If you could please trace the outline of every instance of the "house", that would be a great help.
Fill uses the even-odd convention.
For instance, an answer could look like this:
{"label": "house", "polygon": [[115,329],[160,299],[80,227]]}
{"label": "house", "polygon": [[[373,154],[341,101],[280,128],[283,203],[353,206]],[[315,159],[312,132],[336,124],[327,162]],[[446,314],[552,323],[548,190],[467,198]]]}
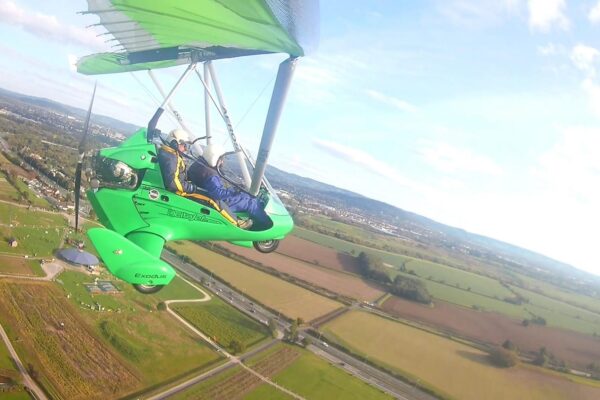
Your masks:
{"label": "house", "polygon": [[8,243],[10,247],[14,247],[13,248],[18,246],[18,243],[16,239],[12,238],[10,239],[9,239]]}

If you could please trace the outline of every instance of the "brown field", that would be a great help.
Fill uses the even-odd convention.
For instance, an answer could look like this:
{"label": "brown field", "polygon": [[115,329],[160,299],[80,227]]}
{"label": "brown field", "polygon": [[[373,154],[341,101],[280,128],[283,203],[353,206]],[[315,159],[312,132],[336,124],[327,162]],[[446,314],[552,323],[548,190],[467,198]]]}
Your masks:
{"label": "brown field", "polygon": [[[364,281],[357,277],[309,264],[279,253],[264,254],[252,249],[237,246],[226,243],[220,243],[221,246],[232,252],[271,268],[336,293],[356,299],[360,301],[372,301],[382,296],[384,292],[375,284]],[[324,263],[327,259],[319,258],[319,264]],[[321,254],[314,254],[314,257],[321,257]],[[283,240],[281,246],[288,240]],[[318,245],[314,245],[322,249],[325,249]]]}
{"label": "brown field", "polygon": [[326,247],[320,245],[292,235],[288,235],[285,239],[281,241],[280,245],[276,252],[294,258],[304,261],[308,263],[320,265],[329,268],[352,273],[358,273],[358,266],[355,258],[349,255],[337,252],[336,250]]}
{"label": "brown field", "polygon": [[168,245],[180,254],[188,256],[195,262],[231,284],[235,287],[264,305],[280,312],[284,315],[294,319],[300,317],[306,321],[310,321],[328,313],[342,306],[342,304],[285,281],[209,250],[190,242],[173,242]]}
{"label": "brown field", "polygon": [[336,338],[349,347],[367,356],[369,360],[377,362],[410,376],[421,385],[428,386],[454,399],[469,400],[493,400],[516,399],[539,400],[595,400],[600,398],[600,388],[592,386],[593,382],[585,383],[576,383],[565,376],[539,368],[523,364],[510,368],[498,368],[491,365],[486,354],[469,346],[393,321],[360,311],[351,311],[325,325],[325,333]]}
{"label": "brown field", "polygon": [[436,328],[477,341],[496,344],[501,344],[508,339],[515,343],[519,349],[526,351],[538,351],[540,347],[544,346],[557,357],[567,362],[572,368],[583,369],[592,362],[600,361],[600,339],[590,336],[571,331],[531,324],[527,327],[522,326],[521,322],[499,314],[488,312],[480,312],[440,301],[436,301],[436,306],[432,308],[392,296],[381,306],[384,310],[392,315],[411,320],[415,320]]}
{"label": "brown field", "polygon": [[31,262],[40,262],[25,259],[22,257],[0,255],[0,273],[12,274],[27,275],[35,276],[35,275],[30,265]]}
{"label": "brown field", "polygon": [[13,342],[24,361],[25,365],[31,365],[38,378],[53,397],[69,399],[102,399],[119,397],[139,387],[140,379],[90,331],[58,289],[45,283],[19,283],[1,282],[0,287],[0,318],[5,326],[9,327]]}

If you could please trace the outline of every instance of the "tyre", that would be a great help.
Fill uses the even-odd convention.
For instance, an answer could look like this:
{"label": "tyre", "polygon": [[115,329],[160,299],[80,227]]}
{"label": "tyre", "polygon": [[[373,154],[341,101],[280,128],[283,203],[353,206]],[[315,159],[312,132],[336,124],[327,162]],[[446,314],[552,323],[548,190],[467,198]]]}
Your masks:
{"label": "tyre", "polygon": [[165,285],[152,285],[134,284],[133,287],[139,292],[143,294],[151,294],[156,293],[161,290],[164,286]]}
{"label": "tyre", "polygon": [[255,249],[262,253],[268,253],[272,252],[277,249],[278,246],[280,241],[276,240],[272,239],[274,240],[259,241],[255,241],[254,240],[253,245]]}

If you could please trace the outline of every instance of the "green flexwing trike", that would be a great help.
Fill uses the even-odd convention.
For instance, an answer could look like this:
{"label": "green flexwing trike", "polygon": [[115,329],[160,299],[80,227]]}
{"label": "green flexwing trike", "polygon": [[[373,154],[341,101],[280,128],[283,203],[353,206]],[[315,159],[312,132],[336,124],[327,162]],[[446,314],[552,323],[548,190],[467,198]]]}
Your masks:
{"label": "green flexwing trike", "polygon": [[[98,15],[100,22],[123,48],[121,52],[96,54],[82,58],[77,65],[79,72],[89,75],[147,70],[164,99],[147,126],[117,147],[103,149],[95,154],[91,189],[87,190],[87,196],[100,221],[106,227],[90,229],[88,235],[111,273],[129,283],[142,293],[154,293],[169,283],[175,275],[174,269],[160,258],[165,242],[172,240],[226,241],[270,253],[293,228],[293,220],[263,175],[297,58],[305,54],[300,42],[300,36],[310,36],[318,9],[316,1],[249,0],[239,1],[203,0],[152,1],[148,0],[88,0],[88,12]],[[208,116],[211,101],[224,121],[234,150],[231,154],[237,159],[240,179],[234,182],[231,177],[223,176],[227,181],[266,201],[265,209],[273,225],[261,231],[239,229],[208,203],[199,203],[171,192],[165,188],[157,158],[162,133],[156,127],[164,111],[173,113],[182,129],[189,131],[180,115],[171,107],[170,100],[182,83],[192,74],[197,75],[205,89],[205,112]],[[237,142],[211,60],[271,53],[286,53],[291,56],[280,64],[263,132],[256,164]],[[187,68],[170,92],[166,95],[152,73],[152,69],[174,66],[188,64]],[[76,173],[76,222],[77,226],[82,164],[93,100],[92,96]],[[210,143],[210,126],[207,121],[206,142]],[[196,68],[203,62],[204,77]],[[210,90],[209,82],[213,82],[214,94]]]}

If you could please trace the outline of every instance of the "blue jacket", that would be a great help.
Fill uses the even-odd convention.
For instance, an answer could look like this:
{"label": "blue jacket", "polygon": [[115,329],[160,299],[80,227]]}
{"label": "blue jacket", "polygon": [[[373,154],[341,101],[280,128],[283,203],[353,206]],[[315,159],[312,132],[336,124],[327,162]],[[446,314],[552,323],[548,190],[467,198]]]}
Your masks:
{"label": "blue jacket", "polygon": [[163,145],[158,152],[158,160],[160,167],[163,180],[166,188],[171,191],[181,194],[182,193],[186,193],[190,194],[196,192],[196,185],[188,181],[186,167],[182,158],[176,150],[166,145]]}

